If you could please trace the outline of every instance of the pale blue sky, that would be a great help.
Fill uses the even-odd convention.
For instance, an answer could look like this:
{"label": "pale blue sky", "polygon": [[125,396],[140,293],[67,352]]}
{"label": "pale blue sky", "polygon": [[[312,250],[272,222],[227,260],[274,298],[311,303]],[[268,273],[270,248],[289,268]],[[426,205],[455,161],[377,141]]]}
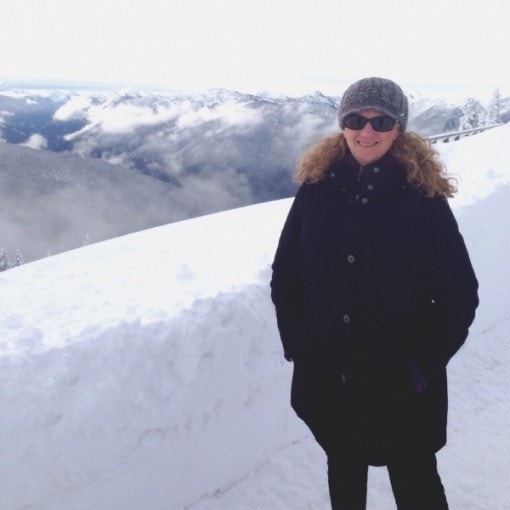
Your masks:
{"label": "pale blue sky", "polygon": [[342,84],[367,75],[379,75],[391,78],[406,86],[433,85],[451,87],[485,85],[505,88],[510,82],[507,53],[510,46],[510,34],[505,0],[487,0],[473,4],[460,0],[372,0],[343,2],[338,0],[290,1],[261,0],[249,2],[242,0],[6,0],[2,5],[3,14],[0,19],[0,81],[35,79],[40,80],[112,83],[123,86],[147,85],[169,88],[205,89],[217,86],[251,92],[266,90],[284,93],[302,93],[317,90],[334,94]]}

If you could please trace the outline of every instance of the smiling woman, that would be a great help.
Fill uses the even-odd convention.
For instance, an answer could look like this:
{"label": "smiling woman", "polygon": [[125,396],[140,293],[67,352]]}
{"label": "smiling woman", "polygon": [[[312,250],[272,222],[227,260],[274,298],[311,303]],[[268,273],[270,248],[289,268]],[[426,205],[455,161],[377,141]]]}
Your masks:
{"label": "smiling woman", "polygon": [[381,158],[391,147],[399,134],[400,127],[396,121],[390,117],[381,115],[380,111],[370,108],[360,110],[360,114],[351,114],[344,119],[344,135],[347,145],[353,156],[360,165],[366,165]]}
{"label": "smiling woman", "polygon": [[332,509],[364,510],[366,506],[368,465],[386,465],[398,509],[448,510],[448,506],[434,456],[446,443],[447,392],[446,365],[466,339],[478,302],[478,284],[464,243],[446,199],[456,191],[429,143],[407,130],[408,101],[401,88],[390,80],[371,76],[353,83],[343,94],[338,114],[341,131],[317,143],[303,157],[296,176],[301,183],[284,226],[274,260],[271,287],[285,359],[294,362],[291,403],[298,416],[307,424],[327,456]]}
{"label": "smiling woman", "polygon": [[389,150],[400,134],[406,129],[408,113],[408,99],[394,82],[373,79],[359,82],[351,86],[342,97],[339,115],[340,126],[343,128],[345,141],[354,159],[361,165],[366,165],[383,157]]}

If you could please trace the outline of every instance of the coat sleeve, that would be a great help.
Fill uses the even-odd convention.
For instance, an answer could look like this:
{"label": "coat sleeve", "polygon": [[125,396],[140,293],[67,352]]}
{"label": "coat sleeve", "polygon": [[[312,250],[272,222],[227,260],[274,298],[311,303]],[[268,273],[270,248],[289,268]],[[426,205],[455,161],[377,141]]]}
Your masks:
{"label": "coat sleeve", "polygon": [[475,311],[479,303],[478,296],[478,283],[463,239],[454,216],[446,200],[434,197],[428,204],[425,229],[426,234],[425,257],[425,275],[428,290],[427,297],[428,319],[430,323],[426,328],[428,338],[423,338],[418,350],[418,361],[429,374],[433,374],[445,367],[451,358],[465,342],[469,328],[475,318]]}
{"label": "coat sleeve", "polygon": [[298,191],[292,205],[282,230],[272,266],[271,297],[275,307],[278,326],[285,356],[289,361],[295,358],[301,343],[300,338],[304,333],[305,327],[304,309],[302,298],[300,252],[301,212],[304,191],[302,186]]}

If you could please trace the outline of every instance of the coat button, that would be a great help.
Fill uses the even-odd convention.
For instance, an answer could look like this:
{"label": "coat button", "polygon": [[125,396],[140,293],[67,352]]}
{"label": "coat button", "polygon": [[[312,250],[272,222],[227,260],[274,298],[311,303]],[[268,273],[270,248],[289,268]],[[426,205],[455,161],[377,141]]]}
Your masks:
{"label": "coat button", "polygon": [[368,203],[368,199],[365,197],[361,199],[361,203],[364,205],[366,205]]}
{"label": "coat button", "polygon": [[355,256],[353,255],[348,255],[347,260],[350,264],[354,263],[355,261]]}
{"label": "coat button", "polygon": [[374,166],[373,172],[377,174],[378,172],[379,174],[380,168],[376,166],[375,168]]}
{"label": "coat button", "polygon": [[374,190],[373,189],[373,185],[372,184],[368,184],[367,186],[367,190],[370,191]]}
{"label": "coat button", "polygon": [[345,314],[344,316],[343,314],[343,321],[346,325],[347,324],[351,322],[351,319],[349,315]]}

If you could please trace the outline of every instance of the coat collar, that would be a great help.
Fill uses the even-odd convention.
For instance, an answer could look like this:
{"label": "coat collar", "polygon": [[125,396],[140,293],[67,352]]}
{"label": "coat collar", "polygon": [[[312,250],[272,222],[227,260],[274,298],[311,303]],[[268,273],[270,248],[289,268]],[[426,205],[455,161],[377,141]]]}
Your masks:
{"label": "coat collar", "polygon": [[399,165],[395,159],[391,154],[387,153],[380,159],[365,166],[360,165],[354,158],[350,152],[347,152],[341,160],[333,164],[329,171],[329,180],[344,187],[357,194],[363,189],[367,187],[371,190],[375,191],[390,188],[400,187],[407,184],[406,173],[405,169]]}

